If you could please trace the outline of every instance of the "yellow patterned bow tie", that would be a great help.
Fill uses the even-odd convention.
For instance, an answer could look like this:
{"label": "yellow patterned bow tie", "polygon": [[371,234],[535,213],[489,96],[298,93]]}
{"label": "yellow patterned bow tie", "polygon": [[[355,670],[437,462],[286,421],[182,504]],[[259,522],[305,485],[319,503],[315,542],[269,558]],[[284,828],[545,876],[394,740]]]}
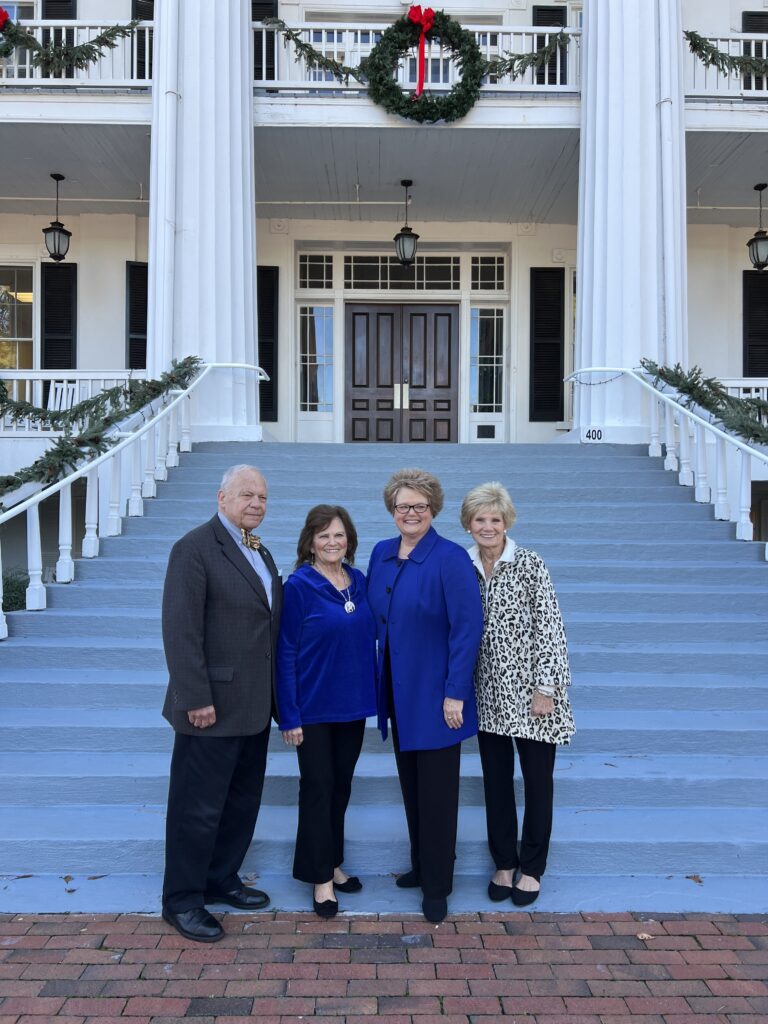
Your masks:
{"label": "yellow patterned bow tie", "polygon": [[259,550],[261,541],[259,537],[250,533],[246,529],[242,528],[241,529],[242,544],[252,550]]}

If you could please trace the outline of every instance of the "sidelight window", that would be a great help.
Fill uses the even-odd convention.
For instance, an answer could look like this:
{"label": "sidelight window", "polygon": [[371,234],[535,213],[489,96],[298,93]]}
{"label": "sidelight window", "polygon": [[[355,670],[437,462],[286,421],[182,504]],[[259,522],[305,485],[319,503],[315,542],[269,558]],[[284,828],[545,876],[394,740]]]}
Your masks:
{"label": "sidelight window", "polygon": [[499,308],[473,308],[471,312],[470,343],[470,408],[472,413],[500,413],[503,409],[503,363],[504,341],[504,310]]}
{"label": "sidelight window", "polygon": [[13,266],[0,266],[0,369],[23,369],[32,368],[33,362],[33,267]]}
{"label": "sidelight window", "polygon": [[299,310],[300,362],[300,411],[305,412],[331,412],[333,408],[333,306],[301,306]]}

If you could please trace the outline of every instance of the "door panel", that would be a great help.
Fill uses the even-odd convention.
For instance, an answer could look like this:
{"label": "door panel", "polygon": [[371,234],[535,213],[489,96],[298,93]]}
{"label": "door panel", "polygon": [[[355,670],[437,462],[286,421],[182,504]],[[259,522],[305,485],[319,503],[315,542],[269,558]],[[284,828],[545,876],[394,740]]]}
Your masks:
{"label": "door panel", "polygon": [[349,304],[346,308],[346,362],[345,440],[350,441],[425,442],[437,441],[456,442],[458,429],[458,307],[423,305],[371,305]]}

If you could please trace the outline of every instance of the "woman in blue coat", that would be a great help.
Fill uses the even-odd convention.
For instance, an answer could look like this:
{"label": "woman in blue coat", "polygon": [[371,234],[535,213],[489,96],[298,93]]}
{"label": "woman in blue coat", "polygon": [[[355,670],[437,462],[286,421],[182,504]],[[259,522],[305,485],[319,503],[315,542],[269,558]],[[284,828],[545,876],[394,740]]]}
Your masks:
{"label": "woman in blue coat", "polygon": [[457,823],[461,740],[477,734],[473,673],[483,627],[482,605],[473,566],[464,548],[438,535],[431,523],[443,507],[443,491],[438,479],[421,469],[405,469],[395,473],[384,488],[384,500],[400,536],[378,543],[371,554],[368,576],[368,599],[376,621],[379,663],[378,718],[385,738],[389,718],[408,826],[411,851],[411,869],[396,880],[400,888],[422,887],[422,910],[429,921],[442,921],[447,913],[447,898],[452,889]]}
{"label": "woman in blue coat", "polygon": [[365,576],[352,566],[358,538],[348,511],[339,506],[319,505],[309,511],[298,543],[296,571],[286,580],[277,658],[277,699],[281,730],[286,743],[297,747],[300,775],[298,824],[293,873],[295,878],[313,884],[313,908],[322,917],[333,917],[339,908],[335,892],[353,893],[363,888],[358,878],[344,873],[344,819],[351,792],[352,777],[362,747],[366,718],[375,713],[375,624],[367,601]]}

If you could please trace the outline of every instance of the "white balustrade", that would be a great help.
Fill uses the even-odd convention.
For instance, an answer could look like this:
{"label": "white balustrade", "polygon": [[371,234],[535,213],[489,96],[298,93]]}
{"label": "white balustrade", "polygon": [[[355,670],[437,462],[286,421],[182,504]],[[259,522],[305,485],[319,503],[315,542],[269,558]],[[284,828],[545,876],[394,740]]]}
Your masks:
{"label": "white balustrade", "polygon": [[[43,407],[51,411],[66,411],[82,401],[95,397],[102,392],[117,386],[126,386],[130,380],[146,379],[146,371],[108,371],[94,370],[90,371],[0,370],[0,376],[8,390],[8,397],[14,401],[24,401],[38,407]],[[62,431],[50,429],[47,425],[27,420],[15,422],[7,415],[0,418],[0,438],[7,437],[50,435],[58,436]]]}
{"label": "white balustrade", "polygon": [[[59,494],[58,553],[55,576],[56,584],[75,581],[75,564],[73,557],[72,484],[79,479],[86,479],[86,491],[81,554],[85,559],[99,556],[99,469],[107,466],[108,502],[104,534],[110,537],[122,533],[122,515],[141,516],[144,510],[144,498],[155,497],[157,479],[167,479],[168,465],[178,465],[178,453],[191,450],[190,393],[208,379],[214,370],[250,371],[256,375],[256,382],[270,379],[260,367],[238,363],[212,363],[205,366],[186,391],[174,390],[166,396],[166,402],[154,401],[143,412],[143,417],[135,416],[125,422],[135,428],[116,433],[118,443],[103,454],[76,469],[65,479],[45,488],[0,515],[0,526],[19,515],[26,515],[28,587],[26,593],[26,607],[30,610],[43,610],[46,604],[40,521],[40,505],[54,495]],[[0,641],[8,637],[7,619],[2,610],[2,554],[0,550]],[[122,474],[123,452],[130,454],[130,473]]]}
{"label": "white balustrade", "polygon": [[728,498],[728,487],[726,443],[723,437],[717,437],[716,442],[716,496],[714,504],[714,518],[720,520],[730,520],[731,516],[730,505]]}
{"label": "white balustrade", "polygon": [[694,426],[695,450],[695,500],[699,503],[709,503],[711,495],[708,479],[706,437],[704,428],[697,422]]}
{"label": "white balustrade", "polygon": [[[702,97],[735,100],[746,98],[768,99],[768,77],[741,74],[734,72],[722,73],[713,65],[707,66],[689,50],[688,44],[684,40],[684,79],[686,96],[692,98]],[[768,57],[768,34],[731,33],[717,36],[707,36],[708,40],[724,53],[732,57],[753,56],[759,58]]]}

